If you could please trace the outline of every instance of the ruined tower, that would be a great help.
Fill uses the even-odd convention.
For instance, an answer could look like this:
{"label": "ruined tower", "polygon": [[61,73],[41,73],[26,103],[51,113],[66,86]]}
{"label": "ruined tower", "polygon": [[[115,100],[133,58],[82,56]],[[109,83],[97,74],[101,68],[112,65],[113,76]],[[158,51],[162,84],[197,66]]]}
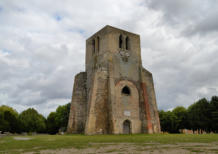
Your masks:
{"label": "ruined tower", "polygon": [[102,134],[151,133],[160,133],[160,124],[156,102],[155,93],[152,75],[150,72],[143,68],[141,59],[140,36],[120,29],[109,26],[105,26],[105,27],[86,40],[86,71],[80,73],[75,76],[72,98],[68,127],[67,131],[71,133]]}

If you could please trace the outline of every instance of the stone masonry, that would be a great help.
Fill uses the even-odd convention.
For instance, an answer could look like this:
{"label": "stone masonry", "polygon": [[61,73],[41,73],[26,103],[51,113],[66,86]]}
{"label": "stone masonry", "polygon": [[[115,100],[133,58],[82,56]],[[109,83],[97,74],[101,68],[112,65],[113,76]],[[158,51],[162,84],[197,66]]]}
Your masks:
{"label": "stone masonry", "polygon": [[107,25],[102,29],[86,40],[86,71],[80,73],[75,76],[70,113],[67,132],[70,133],[101,134],[105,134],[152,133],[160,133],[160,124],[156,101],[152,75],[150,72],[143,68],[141,59],[140,36],[136,34],[132,33],[116,28]]}

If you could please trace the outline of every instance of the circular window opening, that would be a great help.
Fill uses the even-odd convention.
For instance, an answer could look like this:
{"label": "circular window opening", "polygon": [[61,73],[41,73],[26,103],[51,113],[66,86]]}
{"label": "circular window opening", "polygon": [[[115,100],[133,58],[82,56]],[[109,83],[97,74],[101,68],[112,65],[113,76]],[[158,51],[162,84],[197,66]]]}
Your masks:
{"label": "circular window opening", "polygon": [[128,95],[130,95],[130,91],[129,87],[125,86],[122,90],[122,94],[130,96]]}

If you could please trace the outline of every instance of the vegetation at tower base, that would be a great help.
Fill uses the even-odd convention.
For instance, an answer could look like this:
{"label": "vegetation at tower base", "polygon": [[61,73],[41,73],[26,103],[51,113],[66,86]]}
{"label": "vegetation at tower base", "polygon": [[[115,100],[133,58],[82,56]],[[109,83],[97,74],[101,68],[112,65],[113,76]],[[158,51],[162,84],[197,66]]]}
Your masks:
{"label": "vegetation at tower base", "polygon": [[176,133],[179,133],[179,130],[184,129],[188,129],[202,133],[202,131],[209,133],[210,132],[218,133],[218,98],[217,96],[213,96],[210,101],[204,98],[201,99],[196,102],[188,107],[187,109],[183,107],[177,107],[171,111],[162,111],[164,110],[159,111],[160,120],[162,132]]}
{"label": "vegetation at tower base", "polygon": [[47,132],[50,134],[56,134],[58,132],[59,128],[58,123],[56,119],[57,116],[55,115],[57,115],[56,112],[52,112],[48,115],[46,123],[47,127]]}
{"label": "vegetation at tower base", "polygon": [[47,119],[42,115],[38,113],[35,109],[31,108],[25,110],[19,114],[18,115],[17,111],[10,107],[4,105],[0,106],[0,131],[3,132],[19,133],[26,132],[30,132],[45,133],[54,134],[58,133],[59,130],[64,131],[66,130],[69,115],[70,107],[70,103],[68,103],[68,104],[60,106],[59,105],[55,112],[51,112],[47,118]]}
{"label": "vegetation at tower base", "polygon": [[[213,96],[210,101],[209,101],[204,98],[201,99],[196,102],[188,107],[187,109],[181,106],[176,107],[171,111],[162,111],[164,110],[159,111],[160,121],[161,127],[161,131],[171,133],[180,133],[180,129],[189,129],[195,131],[205,131],[209,133],[211,132],[218,133],[218,96]],[[58,106],[55,112],[51,112],[46,119],[34,109],[30,108],[26,110],[19,114],[17,111],[10,107],[4,105],[0,106],[0,131],[5,132],[17,133],[26,132],[33,132],[55,134],[61,129],[63,132],[67,127],[67,123],[69,115],[70,107],[70,102],[69,104]]]}
{"label": "vegetation at tower base", "polygon": [[56,134],[59,130],[60,128],[61,130],[62,131],[66,131],[68,122],[69,115],[70,109],[70,103],[68,103],[68,104],[60,106],[56,109],[56,112],[52,112],[48,115],[46,125],[47,123],[47,132],[50,134]]}

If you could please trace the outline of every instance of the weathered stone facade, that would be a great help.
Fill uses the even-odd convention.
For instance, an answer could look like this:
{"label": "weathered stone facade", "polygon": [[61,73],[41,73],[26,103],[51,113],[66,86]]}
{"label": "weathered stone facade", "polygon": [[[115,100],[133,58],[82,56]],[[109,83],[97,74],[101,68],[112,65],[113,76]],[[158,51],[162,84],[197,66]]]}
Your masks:
{"label": "weathered stone facade", "polygon": [[72,99],[71,108],[68,125],[68,133],[101,134],[146,133],[160,133],[160,124],[156,101],[152,75],[150,72],[143,68],[141,59],[140,40],[140,36],[126,31],[109,26],[105,26],[105,27],[86,40],[86,71],[77,74],[75,78]]}

